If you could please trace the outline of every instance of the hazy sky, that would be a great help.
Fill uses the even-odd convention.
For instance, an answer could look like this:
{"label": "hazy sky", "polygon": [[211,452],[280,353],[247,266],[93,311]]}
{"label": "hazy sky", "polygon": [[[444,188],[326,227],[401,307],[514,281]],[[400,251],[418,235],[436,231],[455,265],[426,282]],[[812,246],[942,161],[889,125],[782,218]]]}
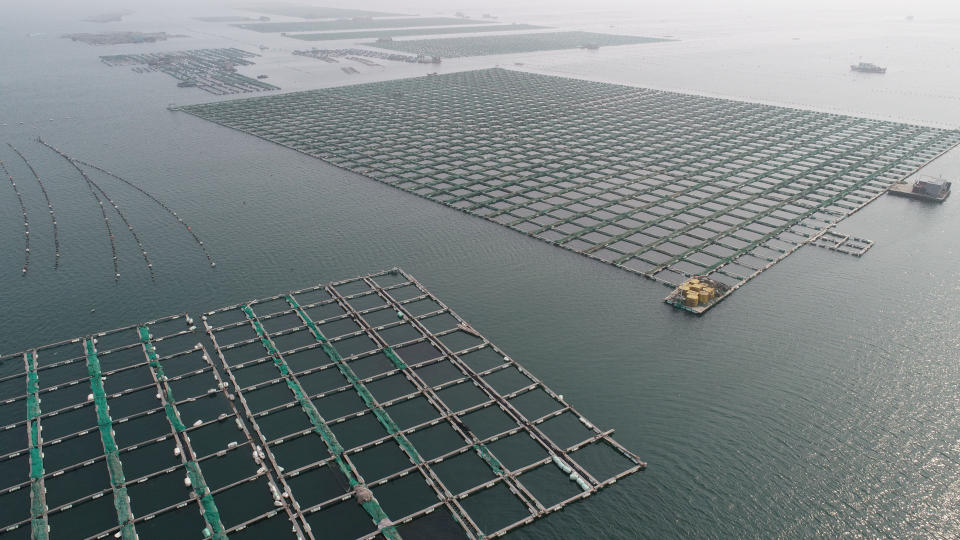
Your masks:
{"label": "hazy sky", "polygon": [[[532,11],[541,10],[622,10],[640,12],[648,11],[660,14],[671,11],[683,12],[693,10],[717,11],[732,10],[751,10],[765,12],[782,12],[863,9],[920,14],[924,12],[937,15],[960,14],[960,3],[956,0],[521,0],[413,0],[317,0],[309,1],[286,0],[278,3],[318,5],[332,7],[387,9],[394,11],[468,11],[494,11],[501,9]],[[227,9],[234,6],[271,3],[271,0],[85,0],[40,0],[25,2],[9,1],[9,3],[37,13],[53,9],[88,12],[102,10],[188,7],[196,9],[205,8],[214,10]]]}

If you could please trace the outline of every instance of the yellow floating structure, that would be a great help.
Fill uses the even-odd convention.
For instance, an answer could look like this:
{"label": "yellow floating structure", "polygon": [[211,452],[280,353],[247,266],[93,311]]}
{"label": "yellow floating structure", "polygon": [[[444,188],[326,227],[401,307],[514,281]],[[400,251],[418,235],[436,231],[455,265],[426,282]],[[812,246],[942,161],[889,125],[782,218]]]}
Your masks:
{"label": "yellow floating structure", "polygon": [[709,278],[698,278],[694,277],[685,282],[675,289],[673,293],[667,297],[666,301],[678,307],[689,308],[697,308],[690,310],[700,313],[708,307],[713,304],[722,293],[723,285]]}

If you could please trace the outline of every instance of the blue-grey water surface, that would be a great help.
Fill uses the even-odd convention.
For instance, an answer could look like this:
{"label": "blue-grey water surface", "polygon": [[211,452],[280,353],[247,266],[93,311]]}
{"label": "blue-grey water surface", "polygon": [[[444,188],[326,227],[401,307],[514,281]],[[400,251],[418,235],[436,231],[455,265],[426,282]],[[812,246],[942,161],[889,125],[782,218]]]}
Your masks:
{"label": "blue-grey water surface", "polygon": [[[883,197],[838,228],[877,242],[863,259],[805,246],[699,319],[663,305],[666,288],[635,276],[243,134],[165,108],[170,103],[194,103],[214,98],[196,89],[177,89],[172,78],[104,66],[97,55],[223,46],[268,42],[272,47],[260,64],[284,90],[422,74],[435,68],[396,66],[350,78],[332,66],[288,63],[290,41],[186,20],[187,14],[134,14],[116,28],[189,34],[161,44],[93,47],[58,38],[59,33],[102,29],[71,14],[0,19],[0,149],[0,156],[15,177],[27,203],[32,237],[30,271],[22,278],[23,236],[18,203],[5,179],[0,188],[0,350],[4,353],[183,311],[193,312],[400,265],[596,423],[650,463],[649,469],[512,535],[517,538],[805,537],[960,537],[960,354],[959,202],[956,195],[941,206]],[[960,124],[957,19],[904,21],[900,11],[854,13],[832,25],[791,20],[765,30],[739,12],[715,17],[631,19],[618,12],[544,13],[516,21],[678,36],[676,43],[449,61],[445,71],[501,64],[521,69],[943,125]],[[66,162],[32,140],[38,135],[66,152],[119,173],[167,201],[203,239],[218,266],[212,270],[187,234],[151,201],[105,176],[90,174],[118,201],[145,242],[158,276],[152,283],[131,236],[117,227],[121,279],[115,284],[103,220],[84,183]],[[53,271],[52,231],[40,190],[6,142],[21,149],[43,177],[58,215],[62,256],[59,270]],[[865,78],[847,71],[858,58],[889,65],[886,77]],[[952,152],[924,171],[960,179],[960,153]],[[0,366],[5,374],[23,366]]]}

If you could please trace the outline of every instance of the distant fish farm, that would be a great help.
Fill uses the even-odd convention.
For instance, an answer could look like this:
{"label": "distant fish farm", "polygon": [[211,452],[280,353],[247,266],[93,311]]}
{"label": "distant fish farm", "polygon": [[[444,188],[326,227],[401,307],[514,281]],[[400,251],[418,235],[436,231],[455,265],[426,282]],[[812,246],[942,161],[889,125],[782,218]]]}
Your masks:
{"label": "distant fish farm", "polygon": [[84,33],[66,34],[61,37],[93,45],[106,45],[146,43],[152,43],[178,37],[187,37],[180,35],[171,35],[164,32],[149,33],[137,32],[107,32],[105,33]]}
{"label": "distant fish farm", "polygon": [[406,36],[416,36],[436,34],[448,34],[497,32],[546,29],[546,27],[525,24],[487,25],[480,26],[440,27],[385,30],[363,30],[348,32],[330,32],[299,34],[291,34],[287,37],[310,41],[335,40],[362,38],[376,38],[383,39]]}
{"label": "distant fish farm", "polygon": [[279,90],[279,87],[236,73],[236,66],[255,65],[251,59],[260,55],[234,48],[224,49],[203,49],[163,53],[151,53],[132,55],[126,54],[122,55],[100,56],[101,61],[109,66],[132,66],[132,70],[137,73],[162,72],[178,80],[179,87],[194,87],[216,95],[222,95],[275,90]]}
{"label": "distant fish farm", "polygon": [[330,63],[337,63],[339,58],[352,60],[368,66],[378,66],[382,65],[367,59],[374,58],[392,61],[410,63],[439,63],[439,58],[416,56],[354,48],[334,49],[322,49],[315,48],[307,50],[296,50],[292,52],[293,55],[310,57]]}
{"label": "distant fish farm", "polygon": [[[345,30],[360,30],[384,28],[435,27],[448,26],[485,24],[485,21],[474,20],[461,18],[439,17],[374,18],[361,17],[348,19],[286,22],[273,22],[238,24],[233,26],[263,33],[310,32]],[[494,20],[489,22],[494,25]]]}
{"label": "distant fish farm", "polygon": [[405,52],[447,58],[533,52],[583,48],[588,49],[596,49],[602,46],[629,45],[672,41],[667,39],[648,37],[618,35],[573,31],[557,32],[441,38],[368,42],[363,45]]}
{"label": "distant fish farm", "polygon": [[832,231],[838,222],[886,192],[890,186],[960,143],[958,131],[498,69],[489,69],[198,105],[178,109],[325,160],[333,164],[676,288],[697,275],[725,285],[711,305],[798,249]]}
{"label": "distant fish farm", "polygon": [[354,9],[279,3],[270,3],[261,5],[244,7],[247,11],[307,19],[355,19],[362,20],[374,17],[400,17],[405,15],[401,14]]}
{"label": "distant fish farm", "polygon": [[0,380],[0,433],[3,440],[0,529],[5,535],[38,538],[294,538],[496,538],[584,499],[647,465],[590,421],[402,270],[393,269],[209,311],[198,319],[182,314],[50,344],[0,358],[6,369]]}

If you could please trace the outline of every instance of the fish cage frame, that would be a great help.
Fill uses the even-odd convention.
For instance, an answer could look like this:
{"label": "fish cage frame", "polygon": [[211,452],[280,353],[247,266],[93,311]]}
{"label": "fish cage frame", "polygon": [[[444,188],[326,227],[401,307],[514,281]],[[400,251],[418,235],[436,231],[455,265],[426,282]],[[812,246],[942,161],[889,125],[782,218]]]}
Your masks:
{"label": "fish cage frame", "polygon": [[911,174],[960,143],[960,131],[558,77],[495,68],[180,107],[182,111],[327,161],[334,165],[676,288],[692,276],[707,275],[735,290],[886,192],[890,185]]}
{"label": "fish cage frame", "polygon": [[[30,518],[4,524],[0,530],[7,534],[29,530],[29,537],[39,539],[58,536],[58,527],[50,527],[50,516],[88,514],[91,509],[83,505],[104,497],[113,500],[115,526],[81,535],[86,538],[138,538],[137,527],[170,513],[198,510],[203,524],[195,532],[209,538],[224,538],[233,531],[241,531],[249,525],[279,513],[277,509],[241,521],[230,527],[223,526],[215,501],[216,497],[260,479],[274,485],[273,473],[264,468],[251,476],[234,478],[215,487],[208,484],[203,475],[203,465],[227,456],[247,455],[244,450],[255,445],[235,407],[225,384],[202,343],[162,356],[157,351],[168,340],[198,340],[200,336],[188,315],[180,314],[84,337],[63,341],[0,358],[0,363],[22,356],[26,371],[0,378],[0,384],[5,386],[19,379],[26,379],[28,393],[4,399],[3,406],[27,403],[27,420],[8,424],[3,430],[19,430],[26,424],[28,446],[0,456],[0,463],[9,462],[25,454],[29,456],[30,476],[28,480],[4,486],[0,496],[18,495],[21,489],[30,488]],[[49,481],[96,467],[103,462],[109,475],[109,486],[72,498],[52,508],[48,507]],[[142,499],[129,495],[128,489],[147,489],[140,484],[154,486],[157,479],[181,478],[189,490],[169,504],[135,516],[132,511]],[[47,472],[44,465],[44,451],[98,433],[101,439],[102,452]],[[124,476],[124,460],[139,450],[172,442],[176,463],[148,470],[132,478]],[[97,423],[45,440],[42,435],[42,422],[55,422],[59,415],[91,408],[97,416]],[[160,404],[115,418],[110,415],[109,404],[132,394],[155,391]],[[191,440],[208,426],[235,424],[240,434],[235,442],[204,440],[204,446],[216,448],[206,453],[197,452]],[[125,436],[117,437],[117,430],[135,421],[161,416],[166,420],[153,435],[122,446]],[[216,417],[186,425],[179,410],[202,401],[206,409],[210,397],[220,397],[227,408]],[[137,371],[150,371],[149,383],[107,393],[103,385],[108,379]],[[86,399],[76,400],[49,412],[42,412],[41,397],[51,398],[58,392],[69,392],[75,388],[90,392]],[[69,380],[59,380],[52,386],[41,388],[45,374],[49,376],[55,371],[86,365],[88,376]],[[142,354],[142,361],[120,360],[125,364],[115,369],[103,369],[100,361],[125,352],[136,353],[138,348]],[[196,377],[208,378],[209,389],[177,399],[173,387],[197,386]],[[54,350],[59,357],[68,348],[84,353],[42,365],[36,364],[39,354]],[[158,325],[166,326],[185,321],[187,328],[155,337],[150,329]],[[184,358],[196,362],[189,370],[179,366],[176,375],[165,375],[164,366]],[[97,340],[114,340],[121,334],[128,334],[130,342],[98,351]],[[73,535],[78,533],[72,525],[66,525]],[[293,512],[288,505],[283,505],[286,512]]]}
{"label": "fish cage frame", "polygon": [[[157,520],[193,516],[206,538],[284,536],[313,539],[317,519],[341,519],[343,510],[353,511],[350,538],[401,538],[404,531],[457,528],[468,538],[499,537],[646,468],[646,463],[611,438],[613,430],[600,430],[541,381],[481,335],[408,273],[397,268],[220,308],[202,315],[202,333],[189,315],[181,314],[0,357],[0,362],[24,362],[24,371],[0,377],[0,420],[27,406],[27,419],[8,424],[0,434],[25,431],[27,446],[0,456],[0,470],[23,465],[24,480],[3,486],[0,497],[31,498],[28,517],[0,525],[0,531],[48,538],[51,518],[82,517],[90,513],[85,504],[112,495],[111,525],[82,533],[84,538],[136,538]],[[109,473],[109,486],[61,502],[53,479],[100,468]],[[43,438],[41,422],[51,431],[64,430],[58,419],[84,409],[98,424]],[[100,438],[99,452],[71,451],[72,462],[43,452],[85,437]],[[120,427],[144,418],[161,419],[151,435],[124,446],[129,431]],[[154,503],[139,485],[160,489],[182,480],[188,490],[179,498]],[[493,523],[478,502],[488,496],[512,506],[513,517]],[[259,500],[260,508],[235,514],[232,505],[240,491]],[[117,390],[111,385],[138,370],[143,383]],[[408,498],[412,507],[392,519],[385,510]],[[276,417],[292,414],[300,418],[301,429],[288,428]],[[146,409],[124,399],[156,392]],[[224,474],[222,459],[240,460],[247,465]],[[403,458],[381,466],[379,451],[392,451]],[[342,438],[351,421],[367,422],[358,433]],[[39,397],[61,404],[44,413]],[[335,401],[347,396],[360,405],[350,408]],[[360,350],[355,338],[366,339],[374,348]],[[178,400],[173,389],[196,388]],[[150,448],[147,464],[134,452]],[[447,438],[442,444],[430,442],[442,430]],[[195,364],[173,368],[172,363],[186,359]],[[297,481],[311,480],[306,491]],[[175,349],[162,357],[157,349]],[[154,464],[162,453],[167,462]]]}

